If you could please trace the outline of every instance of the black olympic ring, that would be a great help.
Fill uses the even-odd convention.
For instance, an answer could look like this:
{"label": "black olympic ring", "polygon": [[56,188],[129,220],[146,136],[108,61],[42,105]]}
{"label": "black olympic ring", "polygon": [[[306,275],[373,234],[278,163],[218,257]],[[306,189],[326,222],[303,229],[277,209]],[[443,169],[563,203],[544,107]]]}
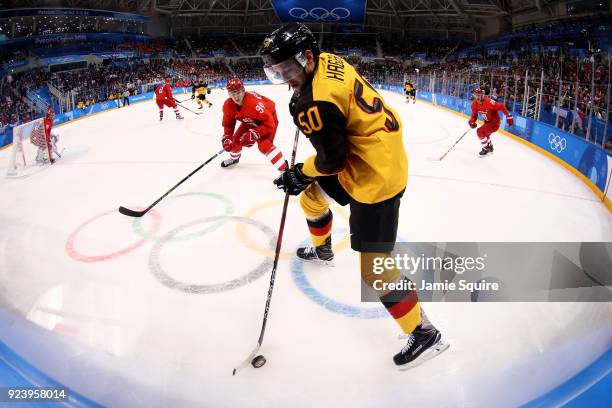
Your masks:
{"label": "black olympic ring", "polygon": [[347,8],[341,7],[336,7],[330,11],[321,7],[315,7],[308,11],[305,9],[300,7],[296,7],[289,10],[289,15],[294,18],[304,21],[314,21],[333,22],[347,19],[351,13]]}
{"label": "black olympic ring", "polygon": [[272,257],[268,256],[250,272],[238,278],[221,283],[205,285],[187,283],[178,281],[171,277],[163,270],[160,260],[160,254],[162,246],[173,238],[173,236],[183,230],[199,224],[225,220],[232,220],[238,222],[242,222],[257,227],[270,239],[269,244],[270,248],[275,248],[277,237],[273,230],[264,224],[250,218],[237,216],[213,216],[192,221],[175,228],[164,235],[158,240],[152,249],[149,258],[149,267],[152,273],[160,283],[169,288],[192,294],[207,294],[216,293],[233,290],[254,281],[271,269],[273,262]]}

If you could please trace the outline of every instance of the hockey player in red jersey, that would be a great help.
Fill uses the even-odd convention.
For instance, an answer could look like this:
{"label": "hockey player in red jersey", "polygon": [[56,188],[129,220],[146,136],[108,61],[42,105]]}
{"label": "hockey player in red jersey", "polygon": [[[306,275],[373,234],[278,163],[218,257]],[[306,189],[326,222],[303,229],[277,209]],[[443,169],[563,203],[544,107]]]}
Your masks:
{"label": "hockey player in red jersey", "polygon": [[164,120],[163,119],[163,112],[164,106],[172,107],[177,119],[184,119],[181,115],[178,109],[172,93],[171,78],[167,77],[164,84],[159,85],[155,90],[156,100],[157,105],[159,108],[160,121]]}
{"label": "hockey player in red jersey", "polygon": [[474,99],[471,106],[472,114],[468,123],[471,128],[477,128],[476,120],[479,114],[483,117],[484,123],[481,127],[477,129],[477,135],[483,148],[479,154],[483,157],[493,152],[493,146],[490,140],[491,134],[498,130],[500,123],[500,117],[498,111],[502,111],[506,117],[506,120],[509,126],[513,126],[514,121],[512,116],[504,105],[484,96],[483,89],[477,88],[474,92]]}
{"label": "hockey player in red jersey", "polygon": [[[228,167],[237,164],[241,155],[242,147],[249,147],[256,143],[259,149],[280,172],[286,169],[286,163],[282,153],[273,143],[278,125],[278,120],[275,109],[275,105],[273,101],[254,92],[246,92],[242,81],[238,78],[233,78],[227,81],[227,89],[230,97],[225,102],[223,106],[223,120],[224,134],[222,138],[223,148],[230,153],[230,158],[225,160],[221,163],[221,167]],[[236,121],[242,122],[235,132]]]}

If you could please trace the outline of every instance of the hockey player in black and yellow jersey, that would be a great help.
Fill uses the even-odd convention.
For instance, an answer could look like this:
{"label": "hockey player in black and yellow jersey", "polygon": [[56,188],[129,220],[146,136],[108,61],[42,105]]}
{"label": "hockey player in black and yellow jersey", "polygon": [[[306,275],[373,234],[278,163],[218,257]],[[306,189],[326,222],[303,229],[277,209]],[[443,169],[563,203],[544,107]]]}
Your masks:
{"label": "hockey player in black and yellow jersey", "polygon": [[205,102],[209,108],[212,106],[212,103],[206,99],[206,95],[211,93],[208,87],[209,86],[207,82],[200,80],[193,82],[192,89],[192,95],[191,99],[195,99],[199,106],[198,110],[203,108],[202,102]]}
{"label": "hockey player in black and yellow jersey", "polygon": [[[286,170],[273,183],[292,195],[300,195],[300,204],[305,214],[312,240],[312,246],[298,249],[297,256],[304,260],[330,264],[334,256],[331,243],[332,215],[326,195],[342,205],[350,205],[350,221],[351,247],[360,253],[361,278],[372,288],[375,280],[403,285],[407,281],[394,266],[379,274],[373,272],[374,259],[389,256],[394,247],[398,227],[400,200],[406,187],[408,172],[408,162],[402,139],[402,124],[399,115],[385,103],[380,94],[341,57],[328,53],[321,53],[313,34],[303,25],[294,23],[283,26],[266,37],[261,51],[267,76],[274,83],[289,83],[295,92],[289,108],[294,122],[315,148],[316,154]],[[442,342],[440,332],[429,322],[421,308],[415,290],[376,291],[380,300],[408,337],[408,343],[394,358],[394,362],[400,367],[412,367],[445,350],[449,346]]]}
{"label": "hockey player in black and yellow jersey", "polygon": [[414,104],[415,102],[416,104],[416,90],[413,85],[410,81],[405,81],[404,86],[404,95],[405,93],[406,101],[409,102],[411,98],[412,99]]}

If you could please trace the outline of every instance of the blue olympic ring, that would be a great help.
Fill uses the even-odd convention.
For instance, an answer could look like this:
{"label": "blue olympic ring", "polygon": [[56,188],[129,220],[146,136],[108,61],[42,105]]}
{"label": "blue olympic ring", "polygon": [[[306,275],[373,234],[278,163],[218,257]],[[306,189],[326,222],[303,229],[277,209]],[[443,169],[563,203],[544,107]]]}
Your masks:
{"label": "blue olympic ring", "polygon": [[[304,262],[294,256],[291,262],[291,271],[294,282],[303,294],[315,303],[333,313],[340,314],[353,318],[370,319],[376,319],[384,317],[390,317],[385,308],[380,306],[368,308],[350,305],[334,300],[326,296],[312,286],[304,272]],[[301,242],[299,246],[307,245],[311,242],[309,238]],[[333,233],[343,233],[347,230],[343,228],[338,230],[334,230]]]}

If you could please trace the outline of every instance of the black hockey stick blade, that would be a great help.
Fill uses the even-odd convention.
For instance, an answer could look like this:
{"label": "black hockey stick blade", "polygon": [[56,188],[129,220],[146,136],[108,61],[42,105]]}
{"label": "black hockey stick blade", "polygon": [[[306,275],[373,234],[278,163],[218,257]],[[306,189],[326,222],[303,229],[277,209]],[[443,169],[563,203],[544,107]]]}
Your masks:
{"label": "black hockey stick blade", "polygon": [[132,217],[136,217],[138,218],[143,216],[147,211],[146,209],[141,211],[137,211],[126,208],[127,207],[120,206],[119,208],[119,212],[124,215]]}
{"label": "black hockey stick blade", "polygon": [[119,208],[119,212],[124,215],[132,217],[141,217],[147,213],[151,209],[167,196],[178,187],[201,169],[213,160],[224,152],[224,149],[220,149],[220,150],[207,160],[195,169],[169,190],[160,197],[154,202],[145,209],[141,211],[137,211],[126,208],[122,206]]}

